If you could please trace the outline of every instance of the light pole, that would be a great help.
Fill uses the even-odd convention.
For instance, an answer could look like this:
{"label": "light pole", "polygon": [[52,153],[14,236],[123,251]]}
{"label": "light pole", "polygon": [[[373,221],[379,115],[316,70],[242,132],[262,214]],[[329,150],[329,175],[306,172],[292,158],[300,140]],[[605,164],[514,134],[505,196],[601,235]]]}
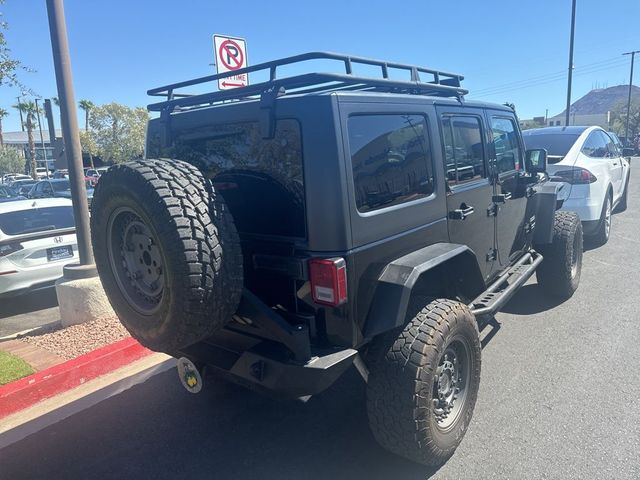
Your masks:
{"label": "light pole", "polygon": [[71,267],[65,267],[64,272],[66,278],[89,278],[96,275],[94,260],[91,244],[89,221],[88,206],[83,168],[82,157],[73,87],[71,66],[64,13],[63,0],[46,0],[47,7],[53,56],[61,115],[61,120],[65,151],[68,162],[69,176],[76,227],[76,232],[80,265]]}
{"label": "light pole", "polygon": [[44,142],[40,114],[40,110],[38,104],[38,100],[36,97],[35,101],[38,124],[40,137],[40,141],[44,159],[45,167],[45,171],[46,177],[48,180],[49,176],[48,159]]}
{"label": "light pole", "polygon": [[636,51],[633,51],[624,53],[621,55],[631,55],[631,59],[630,76],[628,96],[627,107],[627,112],[625,132],[625,141],[628,147],[630,146],[629,137],[629,124],[630,114],[631,100],[633,80],[634,60],[636,53],[640,53],[640,49]]}
{"label": "light pole", "polygon": [[16,97],[18,103],[18,107],[20,118],[21,131],[24,132],[25,130],[24,121],[23,117],[22,108],[20,108],[21,100],[21,96],[17,96],[19,97]]}
{"label": "light pole", "polygon": [[574,40],[575,26],[575,22],[576,0],[572,0],[572,12],[571,23],[570,46],[569,57],[568,78],[567,97],[566,110],[565,126],[569,126],[570,116],[571,95],[572,81],[573,60]]}

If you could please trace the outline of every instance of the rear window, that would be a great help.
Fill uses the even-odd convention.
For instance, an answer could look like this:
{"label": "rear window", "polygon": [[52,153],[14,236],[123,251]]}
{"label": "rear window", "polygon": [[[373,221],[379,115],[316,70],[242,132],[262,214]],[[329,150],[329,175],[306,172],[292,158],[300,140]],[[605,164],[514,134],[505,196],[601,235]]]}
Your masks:
{"label": "rear window", "polygon": [[523,138],[527,149],[546,149],[548,155],[564,157],[579,137],[579,135],[573,134],[542,134],[528,135],[524,134]]}
{"label": "rear window", "polygon": [[378,114],[380,115],[359,115],[350,117],[348,121],[349,140],[356,204],[358,212],[367,212],[427,197],[434,192],[432,153],[425,118],[420,115]]}
{"label": "rear window", "polygon": [[13,211],[0,214],[0,231],[7,235],[18,235],[73,227],[75,226],[72,206],[55,206],[57,207],[31,208],[27,210]]}
{"label": "rear window", "polygon": [[152,157],[157,155],[184,160],[194,165],[208,178],[212,180],[217,190],[221,192],[233,215],[236,226],[239,232],[292,237],[305,237],[304,181],[301,136],[299,123],[292,119],[277,120],[274,139],[263,139],[258,122],[252,122],[221,125],[179,133],[174,139],[173,146],[157,152],[151,151],[147,155]]}

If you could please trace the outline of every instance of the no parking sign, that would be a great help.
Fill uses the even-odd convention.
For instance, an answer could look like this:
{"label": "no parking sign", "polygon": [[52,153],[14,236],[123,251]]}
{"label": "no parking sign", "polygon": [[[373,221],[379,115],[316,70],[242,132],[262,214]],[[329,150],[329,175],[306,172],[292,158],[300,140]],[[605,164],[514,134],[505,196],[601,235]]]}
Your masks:
{"label": "no parking sign", "polygon": [[[217,74],[231,72],[247,67],[247,60],[246,43],[244,39],[218,35],[213,35],[213,39],[216,62]],[[248,75],[245,73],[224,78],[218,80],[218,86],[219,90],[223,90],[247,86],[249,82]]]}

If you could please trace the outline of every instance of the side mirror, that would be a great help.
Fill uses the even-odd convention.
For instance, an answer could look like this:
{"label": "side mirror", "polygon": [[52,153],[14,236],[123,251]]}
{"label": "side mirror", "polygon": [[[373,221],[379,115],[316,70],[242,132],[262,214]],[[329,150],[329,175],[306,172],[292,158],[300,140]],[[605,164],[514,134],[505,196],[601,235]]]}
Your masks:
{"label": "side mirror", "polygon": [[622,156],[625,157],[630,157],[634,155],[635,151],[635,149],[633,148],[624,147],[622,150]]}
{"label": "side mirror", "polygon": [[532,149],[525,152],[525,166],[527,172],[533,174],[542,173],[546,172],[547,166],[547,153],[546,149]]}

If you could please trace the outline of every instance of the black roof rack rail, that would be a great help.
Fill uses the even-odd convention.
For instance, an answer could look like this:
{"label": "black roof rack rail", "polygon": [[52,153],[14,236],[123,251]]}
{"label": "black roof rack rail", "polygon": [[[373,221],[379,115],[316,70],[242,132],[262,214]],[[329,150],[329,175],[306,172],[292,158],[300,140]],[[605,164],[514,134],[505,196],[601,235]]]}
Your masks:
{"label": "black roof rack rail", "polygon": [[[176,108],[184,108],[206,106],[225,101],[246,99],[259,96],[265,92],[274,90],[290,93],[303,93],[337,91],[366,91],[454,97],[460,99],[469,92],[461,87],[462,75],[414,65],[391,62],[328,52],[311,52],[259,64],[224,73],[206,76],[186,81],[171,84],[148,90],[148,95],[166,97],[165,101],[148,105],[148,110],[169,113]],[[204,84],[233,76],[269,70],[269,80],[243,87],[199,94],[176,93],[176,90],[191,86]],[[278,67],[313,60],[334,60],[343,64],[344,73],[307,73],[281,78],[277,77]],[[377,77],[359,76],[353,73],[354,65],[379,67],[381,75]],[[390,69],[409,72],[409,79],[403,80],[390,78]],[[421,74],[431,77],[423,81]]]}

